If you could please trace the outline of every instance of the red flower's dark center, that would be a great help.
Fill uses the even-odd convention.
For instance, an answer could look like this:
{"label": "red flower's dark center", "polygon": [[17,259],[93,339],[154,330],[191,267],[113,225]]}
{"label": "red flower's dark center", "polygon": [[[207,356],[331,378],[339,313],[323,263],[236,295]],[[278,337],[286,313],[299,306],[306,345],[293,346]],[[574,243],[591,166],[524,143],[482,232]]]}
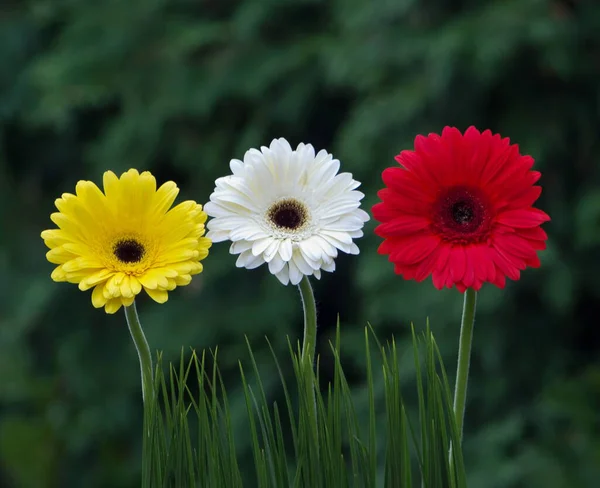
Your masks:
{"label": "red flower's dark center", "polygon": [[491,208],[484,194],[476,188],[457,186],[448,189],[440,195],[433,208],[433,229],[443,240],[459,243],[465,243],[480,242],[486,239],[491,225]]}
{"label": "red flower's dark center", "polygon": [[268,211],[268,219],[277,227],[288,230],[296,230],[303,226],[308,217],[306,209],[302,203],[294,199],[287,199],[274,203]]}
{"label": "red flower's dark center", "polygon": [[474,222],[476,216],[474,206],[472,201],[459,201],[453,204],[450,210],[453,219],[455,223],[464,228]]}
{"label": "red flower's dark center", "polygon": [[123,239],[114,244],[113,252],[116,258],[123,263],[129,264],[141,261],[145,253],[145,250],[142,244],[133,239]]}

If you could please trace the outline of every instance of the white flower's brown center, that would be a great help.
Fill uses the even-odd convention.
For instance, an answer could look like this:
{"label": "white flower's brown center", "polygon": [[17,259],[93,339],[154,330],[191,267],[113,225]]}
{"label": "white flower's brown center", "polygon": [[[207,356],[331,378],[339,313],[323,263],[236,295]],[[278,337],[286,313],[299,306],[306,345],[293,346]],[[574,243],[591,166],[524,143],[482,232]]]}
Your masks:
{"label": "white flower's brown center", "polygon": [[306,223],[308,221],[309,215],[307,208],[302,202],[292,198],[288,198],[276,202],[270,206],[267,212],[267,218],[274,226],[282,230],[293,231],[297,230],[303,227]]}
{"label": "white flower's brown center", "polygon": [[113,248],[113,254],[119,261],[126,264],[137,263],[141,261],[146,252],[144,246],[136,240],[128,238],[129,239],[122,239],[116,242]]}

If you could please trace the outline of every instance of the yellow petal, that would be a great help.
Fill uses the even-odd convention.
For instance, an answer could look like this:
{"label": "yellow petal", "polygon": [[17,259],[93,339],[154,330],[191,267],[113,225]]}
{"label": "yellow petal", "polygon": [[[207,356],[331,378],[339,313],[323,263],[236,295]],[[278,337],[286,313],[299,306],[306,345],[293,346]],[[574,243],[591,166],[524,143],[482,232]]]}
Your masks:
{"label": "yellow petal", "polygon": [[191,282],[192,278],[189,274],[185,275],[179,275],[179,276],[175,278],[175,281],[178,286],[185,286],[189,284]]}
{"label": "yellow petal", "polygon": [[155,301],[158,303],[165,303],[168,299],[168,293],[166,290],[158,289],[151,289],[145,288],[145,290],[150,297]]}
{"label": "yellow petal", "polygon": [[104,284],[98,284],[94,289],[92,293],[92,303],[95,308],[101,308],[108,302],[103,292],[104,288]]}
{"label": "yellow petal", "polygon": [[98,269],[103,267],[102,263],[101,263],[94,257],[83,256],[75,259],[72,259],[63,265],[63,269],[68,273],[77,271],[85,269]]}
{"label": "yellow petal", "polygon": [[177,185],[174,182],[170,181],[163,184],[158,190],[154,196],[152,203],[152,208],[150,214],[151,218],[157,219],[163,216],[169,209],[172,205],[179,192]]}
{"label": "yellow petal", "polygon": [[73,259],[77,258],[78,256],[68,251],[62,246],[55,248],[50,250],[46,253],[46,257],[49,262],[55,264],[64,264]]}
{"label": "yellow petal", "polygon": [[121,296],[124,298],[129,299],[134,297],[134,294],[132,289],[130,285],[130,277],[126,275],[125,275],[122,282],[121,283],[120,288]]}
{"label": "yellow petal", "polygon": [[146,288],[150,289],[165,288],[168,284],[167,278],[163,268],[159,268],[157,269],[151,269],[147,271],[144,275],[138,277],[138,279],[142,285]]}
{"label": "yellow petal", "polygon": [[104,192],[106,196],[108,201],[117,200],[117,202],[120,198],[119,180],[113,171],[106,171],[103,176],[103,184]]}
{"label": "yellow petal", "polygon": [[59,267],[55,268],[51,274],[51,279],[56,282],[62,282],[66,281],[66,274],[62,268],[62,266],[57,266]]}
{"label": "yellow petal", "polygon": [[106,283],[104,292],[104,296],[108,299],[120,297],[121,293],[120,286],[126,274],[122,273],[117,273],[110,278]]}
{"label": "yellow petal", "polygon": [[105,312],[108,314],[113,314],[117,312],[121,307],[123,305],[121,299],[119,298],[115,298],[108,301],[105,306]]}
{"label": "yellow petal", "polygon": [[142,288],[142,286],[138,279],[134,276],[130,276],[130,286],[134,295],[136,295],[140,293]]}
{"label": "yellow petal", "polygon": [[98,284],[107,280],[114,274],[114,271],[107,269],[102,269],[97,272],[87,276],[79,283],[79,290],[84,291],[97,285]]}

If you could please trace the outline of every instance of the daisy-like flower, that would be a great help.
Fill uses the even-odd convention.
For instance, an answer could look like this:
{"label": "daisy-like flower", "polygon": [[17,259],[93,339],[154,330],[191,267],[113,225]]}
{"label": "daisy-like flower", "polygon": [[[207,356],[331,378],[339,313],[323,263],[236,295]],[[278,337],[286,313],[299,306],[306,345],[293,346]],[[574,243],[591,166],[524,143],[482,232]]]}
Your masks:
{"label": "daisy-like flower", "polygon": [[380,223],[375,232],[384,239],[378,252],[389,256],[389,260],[395,264],[395,271],[406,279],[424,280],[430,274],[437,289],[456,286],[461,292],[470,287],[478,291],[484,282],[490,282],[503,289],[507,277],[516,281],[527,266],[540,267],[537,251],[545,249],[546,234],[540,225],[550,219],[548,215],[532,206],[541,193],[541,187],[534,185],[541,176],[539,172],[531,170],[534,162],[533,157],[521,155],[517,146],[487,130],[481,133],[472,126],[463,134],[455,128],[445,127],[441,135],[417,136],[414,151],[402,151],[396,158],[400,166],[386,169],[382,174],[386,188],[378,193],[382,201],[373,207],[373,215]]}
{"label": "daisy-like flower", "polygon": [[353,239],[363,236],[362,227],[369,218],[368,214],[359,208],[363,194],[355,189],[360,185],[349,173],[338,174],[340,163],[323,149],[316,154],[312,145],[300,143],[294,151],[284,138],[272,140],[270,147],[261,147],[261,150],[251,149],[245,153],[243,161],[234,159],[229,163],[233,174],[216,180],[216,187],[204,209],[210,217],[207,236],[214,242],[231,240],[230,254],[239,254],[236,265],[250,270],[268,262],[269,271],[284,284],[298,284],[304,276],[314,276],[319,279],[322,270],[332,272],[335,268],[335,259],[340,251],[351,254],[358,254],[359,250]]}
{"label": "daisy-like flower", "polygon": [[168,300],[168,292],[176,287],[189,284],[192,276],[201,272],[204,266],[199,262],[207,256],[212,242],[204,236],[207,216],[200,205],[192,201],[186,201],[170,209],[179,191],[174,182],[167,182],[157,189],[155,178],[148,172],[139,173],[133,168],[118,177],[111,170],[104,173],[104,193],[91,181],[78,181],[75,195],[66,193],[54,203],[59,211],[50,216],[59,229],[44,230],[41,235],[49,249],[47,260],[58,265],[50,275],[54,281],[76,283],[82,291],[93,288],[92,303],[95,308],[104,307],[107,313],[115,313],[122,306],[130,306],[142,289],[159,304]]}

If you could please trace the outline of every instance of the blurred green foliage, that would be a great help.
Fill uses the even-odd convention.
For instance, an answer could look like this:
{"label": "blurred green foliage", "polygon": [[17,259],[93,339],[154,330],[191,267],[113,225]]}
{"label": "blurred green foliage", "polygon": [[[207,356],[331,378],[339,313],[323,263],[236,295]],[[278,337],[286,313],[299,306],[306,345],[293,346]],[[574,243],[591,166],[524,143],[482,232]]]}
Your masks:
{"label": "blurred green foliage", "polygon": [[[600,3],[592,0],[106,0],[5,0],[0,7],[0,312],[0,487],[127,487],[139,485],[142,417],[138,363],[122,314],[109,316],[91,307],[90,297],[72,285],[52,283],[39,232],[49,226],[54,199],[84,178],[99,182],[104,170],[149,169],[162,181],[172,178],[182,187],[181,198],[207,201],[216,177],[228,173],[229,160],[278,136],[328,149],[363,183],[366,208],[376,202],[381,170],[394,163],[393,156],[411,145],[415,134],[441,131],[444,125],[488,127],[510,138],[535,158],[545,190],[538,205],[551,215],[549,249],[543,253],[541,270],[529,270],[503,291],[486,286],[480,295],[466,424],[465,458],[471,486],[486,488],[532,488],[595,487],[600,477],[600,331],[596,324],[600,300],[600,81]],[[163,307],[142,298],[138,304],[150,344],[176,360],[182,347],[220,348],[220,365],[228,386],[234,423],[246,414],[236,361],[247,358],[243,335],[249,335],[256,357],[268,356],[265,334],[280,351],[301,334],[301,310],[297,290],[282,286],[265,270],[237,270],[225,244],[215,245],[201,275],[174,293]],[[403,372],[408,389],[414,380],[408,323],[423,327],[428,316],[450,372],[454,367],[461,297],[454,289],[438,293],[430,283],[403,282],[377,250],[370,221],[358,257],[339,257],[337,271],[314,285],[319,303],[323,369],[333,364],[327,346],[339,312],[343,328],[344,368],[367,412],[362,344],[363,327],[369,320],[382,340],[394,334],[407,351]],[[269,396],[282,398],[275,370],[262,380]],[[243,431],[238,432],[241,459],[252,462]],[[375,391],[380,399],[384,388],[380,380]]]}

